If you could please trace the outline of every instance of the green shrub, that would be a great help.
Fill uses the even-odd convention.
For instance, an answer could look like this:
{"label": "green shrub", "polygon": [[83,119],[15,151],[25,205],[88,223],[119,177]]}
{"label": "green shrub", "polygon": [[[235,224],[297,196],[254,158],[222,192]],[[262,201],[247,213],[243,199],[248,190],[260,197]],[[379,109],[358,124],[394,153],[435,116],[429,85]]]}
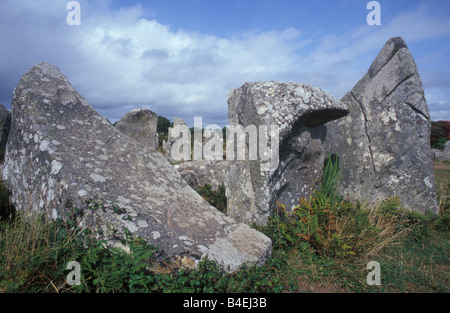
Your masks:
{"label": "green shrub", "polygon": [[0,221],[6,221],[14,217],[15,211],[15,210],[9,199],[10,195],[10,193],[4,181],[0,181]]}
{"label": "green shrub", "polygon": [[[20,214],[10,223],[0,222],[0,292],[87,292],[91,293],[130,292],[272,292],[282,291],[283,287],[275,272],[268,267],[244,266],[242,270],[232,274],[225,273],[215,262],[203,258],[196,268],[189,270],[175,265],[167,265],[167,259],[154,247],[147,244],[140,238],[129,238],[125,243],[129,251],[108,246],[105,242],[96,240],[87,232],[77,228],[74,218],[85,210],[97,210],[105,207],[90,198],[83,209],[75,209],[64,219],[59,218],[55,222],[36,215],[30,218]],[[81,285],[71,286],[67,284],[67,276],[70,271],[65,268],[70,261],[79,262],[81,271]],[[170,273],[156,270],[158,264],[166,264],[170,269]]]}
{"label": "green shrub", "polygon": [[212,189],[211,185],[207,184],[206,184],[197,189],[196,191],[208,202],[222,212],[226,214],[227,212],[227,205],[226,190],[224,185],[223,184],[219,185],[218,189],[216,190]]}

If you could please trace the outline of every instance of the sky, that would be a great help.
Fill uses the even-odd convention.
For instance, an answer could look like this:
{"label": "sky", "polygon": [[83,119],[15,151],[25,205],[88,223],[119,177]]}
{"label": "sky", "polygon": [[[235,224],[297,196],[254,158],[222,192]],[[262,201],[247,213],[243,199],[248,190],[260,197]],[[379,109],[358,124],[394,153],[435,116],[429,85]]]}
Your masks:
{"label": "sky", "polygon": [[203,125],[216,124],[224,127],[228,122],[228,109],[227,100],[229,91],[252,81],[284,81],[304,83],[320,88],[339,99],[354,86],[365,73],[386,41],[391,37],[400,36],[405,40],[416,61],[433,121],[450,119],[450,4],[449,0],[379,0],[381,25],[368,25],[367,16],[373,9],[367,9],[368,0],[170,0],[130,1],[118,0],[80,1],[80,25],[68,25],[67,16],[74,12],[66,0],[0,0],[0,102],[10,109],[13,90],[22,76],[35,64],[42,61],[50,63],[58,67],[82,96],[102,115],[114,123],[133,108],[147,108],[170,119],[181,116],[191,127],[195,117],[202,117]]}

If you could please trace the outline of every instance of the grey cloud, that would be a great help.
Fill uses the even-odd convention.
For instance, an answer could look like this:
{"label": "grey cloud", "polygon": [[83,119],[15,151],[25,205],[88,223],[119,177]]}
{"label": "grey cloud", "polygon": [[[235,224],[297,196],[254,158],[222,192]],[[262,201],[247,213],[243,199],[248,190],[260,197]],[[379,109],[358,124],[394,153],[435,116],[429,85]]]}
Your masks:
{"label": "grey cloud", "polygon": [[129,57],[133,55],[133,52],[131,44],[131,39],[122,37],[118,38],[114,38],[107,34],[105,35],[104,35],[100,42],[101,44],[110,49],[114,51],[118,55],[122,57]]}
{"label": "grey cloud", "polygon": [[166,49],[160,48],[162,49],[158,49],[152,48],[153,49],[148,49],[143,52],[141,56],[141,59],[150,59],[165,60],[169,57],[169,53]]}
{"label": "grey cloud", "polygon": [[[60,6],[61,1],[37,1],[5,0],[0,3],[0,29],[8,30],[1,35],[3,47],[0,51],[0,99],[6,106],[20,77],[39,61],[45,61],[57,65],[82,95],[103,115],[112,121],[119,118],[133,108],[147,107],[159,114],[172,118],[176,115],[188,119],[201,115],[207,123],[223,123],[227,118],[227,95],[230,89],[239,87],[247,81],[280,80],[301,82],[317,86],[339,98],[351,88],[367,70],[379,50],[390,35],[399,35],[409,25],[402,25],[419,16],[418,12],[403,16],[391,25],[372,31],[360,29],[343,34],[328,36],[310,34],[308,38],[303,38],[298,30],[292,28],[285,31],[257,32],[234,35],[228,38],[222,38],[184,31],[174,31],[162,24],[142,18],[142,9],[130,8],[117,13],[111,12],[105,3],[82,2],[82,8],[89,8],[82,18],[82,26],[73,28],[65,24],[65,6],[57,13],[54,8]],[[448,80],[445,76],[445,69],[436,74],[428,63],[426,68],[419,68],[430,103],[432,118],[435,112],[449,110],[436,95],[448,89]],[[435,38],[446,31],[430,31],[411,39],[416,44],[425,34],[432,34]],[[33,9],[37,2],[43,3],[43,8]],[[426,20],[420,25],[431,25]],[[432,58],[430,65],[438,62]]]}

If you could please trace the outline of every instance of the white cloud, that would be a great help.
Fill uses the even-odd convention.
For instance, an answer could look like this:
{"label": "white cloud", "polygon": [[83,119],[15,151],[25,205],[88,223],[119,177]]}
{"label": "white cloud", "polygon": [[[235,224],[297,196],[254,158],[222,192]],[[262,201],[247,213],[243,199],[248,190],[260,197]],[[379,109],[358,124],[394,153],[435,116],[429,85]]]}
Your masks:
{"label": "white cloud", "polygon": [[[110,10],[110,1],[90,2],[81,1],[82,15],[81,26],[68,26],[65,22],[67,12],[64,1],[46,1],[5,0],[0,5],[0,29],[9,29],[2,37],[6,49],[0,50],[1,80],[15,76],[16,80],[0,87],[2,95],[5,88],[13,89],[18,80],[31,66],[40,61],[47,61],[58,66],[78,90],[101,114],[114,121],[133,108],[144,106],[170,118],[177,116],[192,120],[194,116],[202,116],[205,123],[226,124],[227,114],[227,94],[231,88],[237,88],[247,81],[279,80],[298,81],[319,87],[340,98],[361,78],[384,43],[390,37],[400,35],[408,42],[416,43],[428,38],[449,37],[450,27],[446,18],[430,16],[426,7],[400,14],[383,27],[375,28],[365,25],[343,34],[315,35],[301,33],[301,29],[289,28],[283,31],[253,32],[243,32],[224,38],[169,27],[151,19],[154,14],[140,6],[116,10]],[[430,77],[430,98],[443,90],[432,81],[433,74],[426,71],[422,77]]]}
{"label": "white cloud", "polygon": [[121,21],[115,25],[113,16],[108,24],[100,24],[90,21],[84,31],[78,33],[77,41],[83,43],[79,47],[77,53],[81,54],[86,63],[95,64],[96,71],[86,70],[86,66],[80,66],[74,84],[79,85],[90,103],[107,104],[116,114],[110,118],[116,119],[126,112],[120,109],[122,105],[141,105],[150,104],[159,114],[183,114],[192,116],[215,113],[224,117],[220,122],[227,118],[227,93],[232,88],[237,88],[246,81],[277,79],[282,73],[289,72],[294,65],[294,54],[300,34],[294,29],[288,29],[282,32],[273,32],[235,35],[232,39],[227,39],[180,30],[174,30],[153,20],[149,20],[140,17],[139,11],[135,10],[134,19],[128,14],[128,23]]}

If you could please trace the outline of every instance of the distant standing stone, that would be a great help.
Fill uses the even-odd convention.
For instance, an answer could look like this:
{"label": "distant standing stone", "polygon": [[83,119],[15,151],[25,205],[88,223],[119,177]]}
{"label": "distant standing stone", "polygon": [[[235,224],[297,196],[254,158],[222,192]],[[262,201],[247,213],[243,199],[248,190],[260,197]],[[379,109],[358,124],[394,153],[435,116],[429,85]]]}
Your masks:
{"label": "distant standing stone", "polygon": [[447,141],[444,147],[444,151],[450,152],[450,141]]}
{"label": "distant standing stone", "polygon": [[138,142],[153,148],[157,149],[159,144],[158,142],[157,129],[157,114],[147,109],[143,108],[139,108],[131,111],[126,114],[116,123],[115,127],[119,130]]}

